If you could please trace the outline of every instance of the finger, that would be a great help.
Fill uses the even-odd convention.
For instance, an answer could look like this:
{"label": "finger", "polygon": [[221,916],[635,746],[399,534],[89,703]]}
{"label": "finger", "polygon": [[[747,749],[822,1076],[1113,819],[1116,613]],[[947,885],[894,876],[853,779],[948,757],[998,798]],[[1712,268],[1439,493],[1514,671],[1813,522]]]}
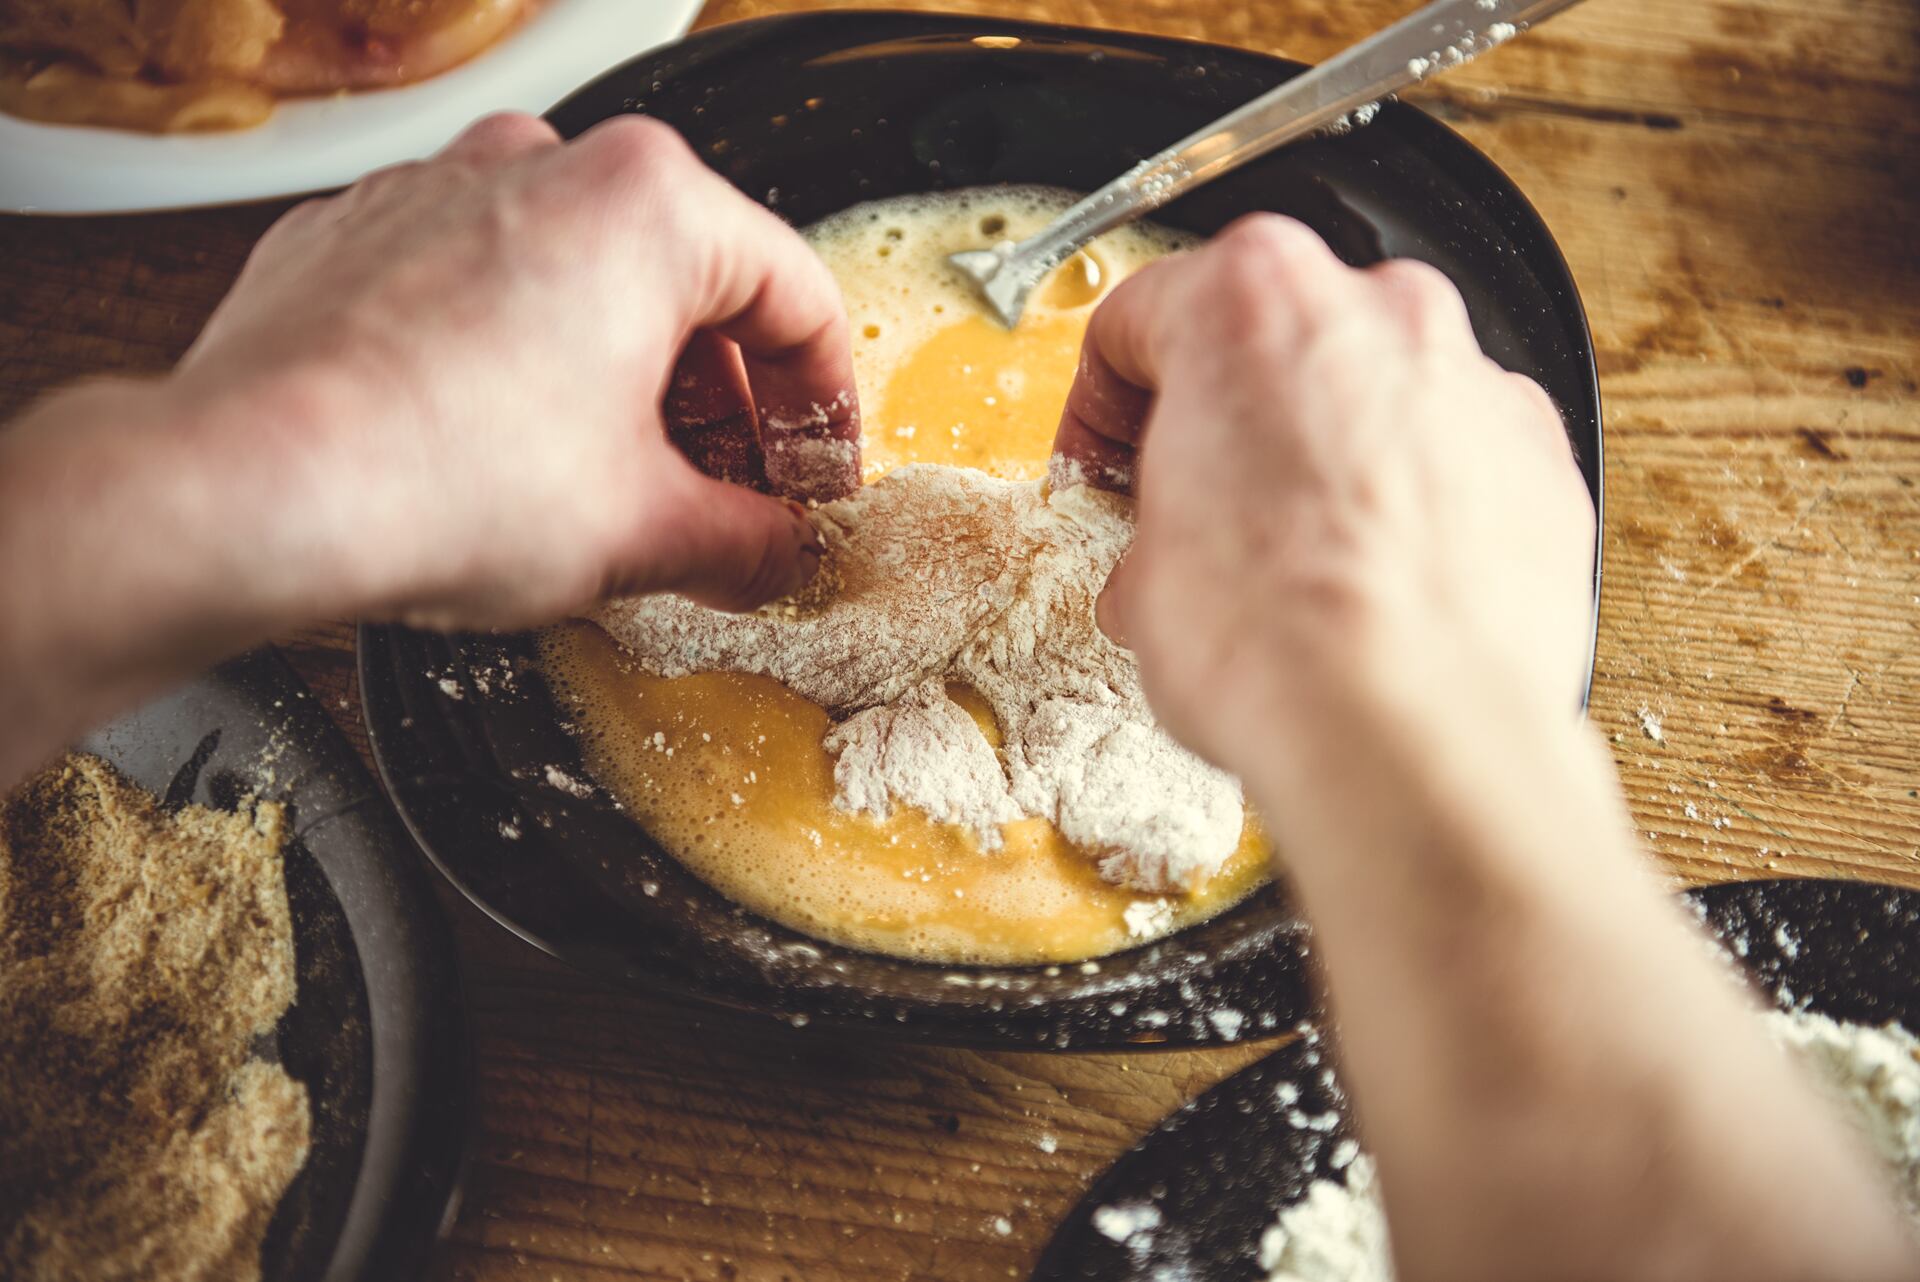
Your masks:
{"label": "finger", "polygon": [[1523,408],[1523,416],[1553,431],[1553,437],[1567,452],[1571,453],[1571,443],[1565,435],[1565,426],[1560,410],[1551,397],[1537,381],[1523,374],[1499,369],[1501,380]]}
{"label": "finger", "polygon": [[1132,495],[1134,486],[1137,452],[1135,447],[1093,430],[1070,409],[1063,414],[1048,464],[1047,481],[1050,489],[1057,490],[1086,485],[1116,493]]}
{"label": "finger", "polygon": [[1176,259],[1156,264],[1121,282],[1093,313],[1083,340],[1081,355],[1056,434],[1049,469],[1049,483],[1057,488],[1083,483],[1120,492],[1131,492],[1135,447],[1151,406],[1157,355],[1152,330],[1157,317],[1174,302],[1169,295],[1178,287]]}
{"label": "finger", "polygon": [[1563,463],[1591,504],[1591,495],[1587,491],[1583,463],[1559,406],[1540,384],[1528,376],[1515,372],[1500,370],[1501,379],[1519,407],[1518,419],[1535,425],[1529,437],[1551,457]]}
{"label": "finger", "polygon": [[756,388],[755,398],[761,418],[761,440],[770,491],[804,501],[826,502],[852,494],[861,484],[860,425],[857,402],[851,391],[835,392],[825,401],[775,392],[762,394],[763,377],[756,372],[748,375]]}
{"label": "finger", "polygon": [[762,491],[767,489],[766,471],[754,420],[747,377],[738,348],[731,341],[710,330],[698,330],[689,339],[672,376],[663,409],[668,438],[703,475]]}
{"label": "finger", "polygon": [[501,161],[530,151],[558,145],[559,137],[553,127],[537,117],[523,113],[501,112],[484,117],[470,126],[439,152],[437,158],[477,162]]}
{"label": "finger", "polygon": [[769,485],[774,491],[797,499],[825,501],[844,496],[860,484],[859,417],[844,304],[831,274],[803,240],[774,214],[749,200],[706,167],[667,126],[638,117],[620,117],[589,130],[572,149],[587,166],[617,166],[682,239],[686,250],[675,255],[665,285],[686,332],[710,327],[739,345],[753,397]]}
{"label": "finger", "polygon": [[801,500],[829,501],[852,493],[860,484],[860,419],[851,363],[848,327],[835,287],[827,329],[813,333],[799,344],[780,345],[780,329],[755,330],[764,320],[751,315],[720,330],[738,342],[753,399],[769,486],[775,492]]}
{"label": "finger", "polygon": [[[770,254],[759,267],[760,281],[745,309],[715,327],[738,344],[752,395],[769,487],[775,492],[800,500],[826,502],[852,493],[860,484],[860,416],[852,369],[848,324],[837,286],[812,251],[796,239],[785,250],[769,245]],[[791,236],[790,230],[768,215],[780,233]]]}
{"label": "finger", "polygon": [[819,567],[824,545],[800,504],[771,497],[682,468],[664,479],[646,520],[633,536],[631,554],[609,587],[614,594],[674,591],[715,609],[746,611],[803,588]]}
{"label": "finger", "polygon": [[1079,479],[1114,490],[1130,491],[1134,478],[1128,457],[1144,428],[1174,324],[1209,325],[1251,349],[1283,350],[1297,343],[1318,316],[1337,314],[1342,294],[1351,294],[1353,274],[1311,229],[1294,220],[1264,213],[1239,219],[1197,252],[1161,261],[1121,283],[1096,311],[1089,324],[1079,368],[1058,428],[1049,476],[1056,483]]}

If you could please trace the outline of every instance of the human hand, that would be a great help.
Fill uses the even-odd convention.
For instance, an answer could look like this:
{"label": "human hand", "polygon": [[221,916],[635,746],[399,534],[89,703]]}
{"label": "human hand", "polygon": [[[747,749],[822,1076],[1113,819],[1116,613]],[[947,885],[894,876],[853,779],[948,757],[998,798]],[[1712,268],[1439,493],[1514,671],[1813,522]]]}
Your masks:
{"label": "human hand", "polygon": [[666,125],[639,117],[619,117],[562,146],[549,126],[528,116],[484,119],[432,160],[378,172],[339,195],[299,205],[269,231],[175,375],[173,394],[194,407],[184,418],[244,423],[244,440],[217,440],[214,448],[268,450],[295,481],[281,545],[312,549],[330,583],[312,585],[312,598],[342,612],[388,615],[426,626],[517,626],[548,620],[607,594],[674,589],[719,608],[749,608],[802,586],[817,565],[818,543],[800,505],[748,489],[750,485],[796,500],[837,498],[859,484],[858,423],[844,313],[833,278],[793,231],[710,172]]}
{"label": "human hand", "polygon": [[1460,298],[1436,271],[1406,262],[1350,271],[1299,223],[1263,216],[1238,223],[1188,258],[1159,263],[1122,283],[1092,318],[1051,476],[1137,490],[1137,540],[1101,598],[1102,623],[1137,652],[1149,700],[1172,733],[1244,778],[1307,919],[1341,1063],[1376,1154],[1396,1253],[1433,1277],[1912,1277],[1914,1247],[1864,1155],[1766,1040],[1751,1008],[1643,866],[1605,748],[1571,716],[1588,635],[1594,517],[1557,413],[1537,385],[1497,368],[1478,351]]}
{"label": "human hand", "polygon": [[1244,218],[1194,254],[1157,264],[1121,284],[1093,316],[1056,445],[1053,478],[1137,489],[1137,539],[1101,599],[1102,624],[1138,654],[1147,694],[1170,731],[1218,763],[1246,772],[1256,747],[1287,739],[1309,751],[1332,698],[1392,699],[1410,707],[1477,674],[1518,685],[1527,702],[1563,715],[1575,706],[1589,629],[1594,515],[1556,410],[1536,383],[1500,369],[1479,352],[1458,293],[1437,270],[1409,260],[1350,270],[1305,226],[1272,215]]}

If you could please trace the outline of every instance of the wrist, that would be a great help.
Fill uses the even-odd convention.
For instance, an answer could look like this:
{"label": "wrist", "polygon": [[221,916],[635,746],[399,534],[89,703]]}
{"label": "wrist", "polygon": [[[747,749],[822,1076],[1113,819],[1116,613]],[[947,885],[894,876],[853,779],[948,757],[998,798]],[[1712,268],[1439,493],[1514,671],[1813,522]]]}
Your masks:
{"label": "wrist", "polygon": [[0,694],[0,787],[74,735],[186,673],[214,637],[231,635],[244,617],[244,599],[217,565],[207,564],[203,533],[181,518],[206,506],[179,460],[194,458],[194,444],[184,438],[165,379],[111,379],[85,383],[48,398],[0,434],[0,662],[7,673]]}
{"label": "wrist", "polygon": [[14,696],[43,704],[98,697],[116,707],[165,678],[183,675],[307,618],[342,612],[356,593],[352,571],[331,554],[326,503],[311,504],[310,484],[322,453],[323,398],[288,381],[207,396],[191,381],[172,378],[100,380],[63,391],[29,412],[0,438],[0,651],[15,675]]}
{"label": "wrist", "polygon": [[263,635],[318,618],[355,616],[403,592],[397,574],[407,543],[383,525],[401,526],[409,509],[391,483],[395,434],[381,431],[385,411],[349,371],[320,361],[250,377],[186,370],[171,377],[155,399],[178,448],[198,463],[175,458],[162,470],[181,477],[207,511],[223,513],[221,521],[200,523],[209,533],[201,554],[226,587],[226,626]]}
{"label": "wrist", "polygon": [[1627,831],[1605,757],[1571,703],[1548,697],[1480,652],[1436,642],[1421,650],[1350,645],[1339,662],[1296,668],[1271,695],[1272,724],[1289,732],[1263,734],[1242,773],[1291,870],[1309,882],[1325,876],[1371,880],[1394,863],[1439,864],[1421,873],[1443,873],[1445,865],[1479,862],[1484,872],[1512,859],[1531,866],[1511,870],[1525,878],[1553,875],[1558,862],[1542,856],[1556,844],[1555,829]]}

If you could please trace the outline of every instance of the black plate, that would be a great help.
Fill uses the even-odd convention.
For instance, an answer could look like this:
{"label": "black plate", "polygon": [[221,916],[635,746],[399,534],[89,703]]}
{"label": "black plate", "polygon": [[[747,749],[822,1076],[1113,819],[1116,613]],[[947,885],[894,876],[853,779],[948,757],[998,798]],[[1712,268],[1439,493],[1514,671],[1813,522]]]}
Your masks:
{"label": "black plate", "polygon": [[[1169,943],[1108,958],[1096,971],[930,967],[848,951],[807,939],[738,910],[685,872],[602,797],[573,798],[542,783],[549,764],[582,779],[580,755],[536,672],[530,637],[442,637],[387,626],[361,631],[361,675],[370,735],[385,779],[409,827],[440,868],[484,909],[527,939],[585,969],[684,996],[801,1020],[875,1027],[960,1042],[1088,1047],[1232,1040],[1285,1028],[1313,1013],[1300,920],[1276,889]],[[673,123],[726,178],[800,224],[866,199],[984,183],[1042,183],[1082,189],[1100,184],[1142,156],[1299,71],[1299,65],[1226,48],[1150,37],[946,15],[826,12],[716,27],[623,66],[568,98],[550,117],[569,136],[619,112],[646,111]],[[1561,407],[1596,503],[1601,466],[1597,389],[1588,330],[1566,266],[1534,211],[1493,165],[1450,131],[1412,108],[1390,104],[1366,130],[1287,148],[1166,208],[1162,221],[1206,234],[1255,209],[1286,211],[1310,223],[1354,264],[1407,254],[1436,263],[1462,285],[1481,342],[1495,358],[1540,380]],[[522,673],[510,689],[476,681],[505,659]]]}
{"label": "black plate", "polygon": [[[1116,1162],[1068,1216],[1036,1266],[1033,1282],[1153,1282],[1165,1278],[1189,1282],[1249,1282],[1263,1276],[1257,1265],[1258,1240],[1280,1207],[1301,1200],[1313,1179],[1340,1178],[1330,1162],[1336,1145],[1354,1135],[1346,1097],[1332,1071],[1324,1042],[1303,1037],[1190,1101]],[[1103,1207],[1133,1208],[1149,1204],[1160,1216],[1157,1227],[1117,1241],[1095,1227],[1096,1212]],[[1293,1124],[1294,1110],[1307,1119],[1336,1118],[1330,1129]],[[1283,1104],[1277,1092],[1289,1084],[1299,1096]]]}
{"label": "black plate", "polygon": [[1767,1000],[1786,1010],[1810,1009],[1840,1021],[1876,1025],[1894,1021],[1920,1032],[1920,892],[1856,881],[1824,879],[1780,879],[1725,884],[1691,890],[1686,897],[1735,961],[1751,975]]}
{"label": "black plate", "polygon": [[[1280,1208],[1301,1199],[1310,1180],[1331,1177],[1329,1159],[1336,1142],[1352,1134],[1346,1097],[1318,1057],[1322,1048],[1302,1040],[1226,1080],[1174,1114],[1109,1170],[1065,1220],[1033,1273],[1033,1282],[1147,1282],[1171,1276],[1186,1282],[1256,1282],[1259,1238]],[[1686,896],[1704,923],[1770,1003],[1787,1010],[1811,1010],[1841,1021],[1920,1028],[1920,893],[1859,882],[1809,879],[1734,883],[1693,890]],[[1161,1213],[1163,1226],[1129,1245],[1109,1240],[1092,1223],[1097,1207],[1151,1202]],[[1291,1108],[1312,1116],[1337,1113],[1335,1128],[1323,1131],[1297,1125]],[[1283,1082],[1294,1082],[1302,1096],[1290,1109],[1279,1104],[1274,1090]]]}
{"label": "black plate", "polygon": [[249,793],[287,804],[292,836],[285,849],[285,876],[294,930],[298,991],[274,1038],[279,1060],[309,1090],[313,1143],[308,1160],[284,1195],[263,1246],[263,1277],[270,1282],[379,1282],[417,1275],[454,1214],[468,1135],[472,1080],[464,1011],[450,932],[425,876],[376,784],[292,670],[271,650],[233,660],[191,685],[92,735],[82,745],[173,806],[196,803],[230,810]]}

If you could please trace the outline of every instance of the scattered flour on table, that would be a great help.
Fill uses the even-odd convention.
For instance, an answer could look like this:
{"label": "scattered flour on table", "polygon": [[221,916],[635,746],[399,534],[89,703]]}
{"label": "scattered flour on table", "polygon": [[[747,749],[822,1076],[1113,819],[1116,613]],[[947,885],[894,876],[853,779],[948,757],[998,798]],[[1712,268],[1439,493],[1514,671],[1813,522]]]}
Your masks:
{"label": "scattered flour on table", "polygon": [[[1770,1036],[1803,1063],[1821,1090],[1837,1103],[1849,1122],[1857,1127],[1881,1161],[1896,1199],[1912,1224],[1920,1232],[1920,1040],[1897,1024],[1876,1027],[1839,1022],[1811,1012],[1771,1012],[1764,1017]],[[1387,1226],[1372,1158],[1345,1141],[1335,1154],[1335,1168],[1347,1161],[1346,1180],[1315,1180],[1302,1200],[1282,1209],[1260,1240],[1259,1259],[1269,1282],[1390,1282],[1394,1278]]]}
{"label": "scattered flour on table", "polygon": [[[838,591],[808,611],[728,615],[667,595],[614,601],[592,617],[657,676],[721,670],[768,675],[838,718],[823,744],[835,757],[836,806],[884,818],[897,804],[973,830],[985,850],[1001,847],[1000,825],[1026,816],[1047,819],[1077,846],[1101,852],[1101,874],[1114,883],[1156,895],[1189,890],[1219,869],[1239,843],[1245,813],[1239,782],[1180,747],[1157,726],[1145,702],[1134,657],[1100,632],[1093,616],[1097,593],[1133,536],[1131,502],[1085,486],[1047,490],[1040,482],[1005,482],[973,469],[909,464],[814,513]],[[972,688],[989,704],[1005,740],[997,752],[947,689],[952,683]]]}

